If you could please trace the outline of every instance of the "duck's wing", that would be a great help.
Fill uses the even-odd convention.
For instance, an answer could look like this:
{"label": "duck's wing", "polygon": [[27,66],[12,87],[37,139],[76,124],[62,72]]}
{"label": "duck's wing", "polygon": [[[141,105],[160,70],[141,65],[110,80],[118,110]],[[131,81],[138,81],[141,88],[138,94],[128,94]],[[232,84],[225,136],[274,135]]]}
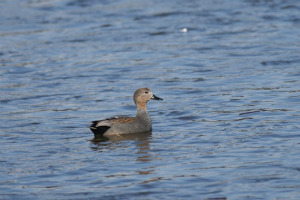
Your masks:
{"label": "duck's wing", "polygon": [[93,124],[89,127],[93,133],[99,135],[103,135],[112,125],[117,124],[128,123],[132,123],[135,119],[134,117],[120,116],[116,116],[108,118],[102,120],[94,121],[90,122]]}
{"label": "duck's wing", "polygon": [[108,118],[102,120],[94,121],[90,122],[93,124],[90,126],[94,127],[107,126],[111,126],[115,124],[128,123],[132,123],[135,119],[134,117],[120,116],[116,116]]}

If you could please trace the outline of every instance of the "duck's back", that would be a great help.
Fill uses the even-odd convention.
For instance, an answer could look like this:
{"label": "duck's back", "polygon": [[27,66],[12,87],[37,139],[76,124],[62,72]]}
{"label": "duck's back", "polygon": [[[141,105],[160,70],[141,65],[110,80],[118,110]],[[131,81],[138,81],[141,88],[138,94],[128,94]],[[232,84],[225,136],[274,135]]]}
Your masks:
{"label": "duck's back", "polygon": [[134,117],[118,116],[113,116],[115,117],[108,118],[101,120],[96,121],[92,121],[92,125],[89,127],[92,132],[96,135],[103,135],[109,131],[110,132],[112,132],[108,130],[110,129],[114,126],[120,124],[132,123],[133,122],[135,118]]}

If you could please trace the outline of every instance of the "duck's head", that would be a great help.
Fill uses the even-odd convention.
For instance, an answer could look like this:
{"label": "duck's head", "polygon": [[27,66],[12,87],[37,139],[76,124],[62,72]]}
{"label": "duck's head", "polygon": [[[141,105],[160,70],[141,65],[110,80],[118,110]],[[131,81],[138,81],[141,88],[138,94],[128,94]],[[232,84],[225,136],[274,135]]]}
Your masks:
{"label": "duck's head", "polygon": [[158,97],[154,95],[150,89],[146,88],[141,88],[137,90],[136,90],[133,97],[135,103],[138,107],[142,107],[146,106],[146,104],[149,100],[153,99],[151,100],[163,100],[163,99]]}

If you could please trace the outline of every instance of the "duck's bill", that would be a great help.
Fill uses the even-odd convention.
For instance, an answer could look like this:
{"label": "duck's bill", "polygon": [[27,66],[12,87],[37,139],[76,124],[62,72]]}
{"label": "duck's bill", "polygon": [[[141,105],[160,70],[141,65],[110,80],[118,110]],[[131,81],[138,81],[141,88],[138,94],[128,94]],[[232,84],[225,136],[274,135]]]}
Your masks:
{"label": "duck's bill", "polygon": [[163,99],[158,97],[154,95],[151,97],[151,99],[156,100],[163,100]]}

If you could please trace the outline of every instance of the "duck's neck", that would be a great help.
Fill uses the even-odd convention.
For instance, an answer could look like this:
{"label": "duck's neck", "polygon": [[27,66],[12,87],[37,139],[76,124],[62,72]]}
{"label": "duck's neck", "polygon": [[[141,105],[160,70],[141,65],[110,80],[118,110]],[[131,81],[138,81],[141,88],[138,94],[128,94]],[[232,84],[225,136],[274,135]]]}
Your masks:
{"label": "duck's neck", "polygon": [[143,109],[147,111],[147,103],[143,102],[145,103],[139,103],[135,106],[137,106],[137,109]]}
{"label": "duck's neck", "polygon": [[137,107],[137,114],[135,120],[136,125],[142,130],[146,131],[150,131],[152,130],[151,119],[149,114],[147,110],[147,109],[142,108],[138,106]]}
{"label": "duck's neck", "polygon": [[138,106],[137,108],[137,112],[136,119],[146,121],[150,121],[151,123],[151,119],[149,114],[147,110],[147,109],[142,108]]}

